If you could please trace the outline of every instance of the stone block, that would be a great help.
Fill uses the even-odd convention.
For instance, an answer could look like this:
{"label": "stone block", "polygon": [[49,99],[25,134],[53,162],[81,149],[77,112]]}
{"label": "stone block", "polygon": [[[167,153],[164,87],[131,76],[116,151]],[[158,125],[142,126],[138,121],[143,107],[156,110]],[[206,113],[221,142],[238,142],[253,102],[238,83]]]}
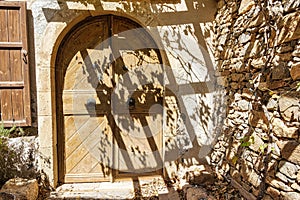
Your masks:
{"label": "stone block", "polygon": [[279,190],[291,192],[293,191],[293,189],[285,183],[272,177],[267,177],[266,182],[267,183],[273,187]]}
{"label": "stone block", "polygon": [[260,152],[262,151],[261,146],[262,148],[265,143],[264,142],[258,134],[254,133],[252,135],[253,139],[253,143],[249,146],[249,148],[256,152]]}
{"label": "stone block", "polygon": [[275,99],[271,98],[270,98],[267,104],[267,109],[270,111],[276,110],[277,108],[277,101]]}
{"label": "stone block", "polygon": [[260,128],[264,130],[265,131],[269,130],[268,129],[269,122],[263,111],[254,111],[254,110],[250,113],[249,117],[249,121],[251,126],[254,127]]}
{"label": "stone block", "polygon": [[270,186],[269,186],[266,191],[266,193],[270,195],[272,198],[279,199],[280,193],[280,191]]}
{"label": "stone block", "polygon": [[25,197],[26,200],[36,200],[38,196],[39,187],[36,179],[28,180],[29,179],[15,178],[13,179],[11,179],[4,184],[0,192],[2,192],[10,194],[14,194],[18,196],[22,196]]}
{"label": "stone block", "polygon": [[47,67],[49,68],[43,67],[39,67],[36,72],[36,76],[37,84],[36,82],[37,90],[37,91],[41,91],[45,92],[47,91],[51,91],[51,77],[55,77],[53,76],[54,72],[54,68]]}
{"label": "stone block", "polygon": [[256,69],[260,69],[265,66],[266,58],[267,57],[259,57],[261,58],[256,58],[251,61],[251,66],[255,68]]}
{"label": "stone block", "polygon": [[277,144],[281,150],[282,157],[290,162],[294,163],[295,164],[300,165],[300,144],[298,142],[294,141],[277,141]]}
{"label": "stone block", "polygon": [[277,118],[273,118],[271,122],[273,127],[273,131],[276,136],[278,137],[293,138],[297,139],[298,137],[298,128],[296,127],[287,127],[283,121],[281,119]]}
{"label": "stone block", "polygon": [[299,63],[292,65],[292,66],[290,70],[290,73],[293,80],[299,80],[300,78],[300,63]]}
{"label": "stone block", "polygon": [[190,184],[197,185],[210,185],[214,183],[214,175],[212,171],[209,166],[206,166],[203,165],[199,166],[194,166],[188,170],[188,171],[186,174],[187,180]]}
{"label": "stone block", "polygon": [[300,192],[300,185],[296,183],[293,183],[291,186],[291,187],[299,192]]}
{"label": "stone block", "polygon": [[39,143],[40,147],[51,147],[55,144],[56,144],[55,138],[53,132],[54,134],[54,131],[52,121],[53,116],[39,116],[39,122],[38,126],[39,130],[43,130],[43,132],[40,132],[39,137]]}
{"label": "stone block", "polygon": [[290,77],[290,73],[288,68],[285,66],[284,65],[282,62],[280,65],[276,66],[271,70],[272,76],[271,76],[273,80],[279,80],[283,79],[288,78]]}
{"label": "stone block", "polygon": [[280,44],[282,43],[291,41],[300,38],[300,25],[299,27],[300,19],[300,11],[296,12],[294,12],[289,14],[284,17],[282,21],[281,26],[282,27],[278,38],[278,43]]}
{"label": "stone block", "polygon": [[284,87],[288,84],[284,81],[282,80],[279,80],[275,81],[267,82],[267,87],[272,90]]}
{"label": "stone block", "polygon": [[240,111],[245,111],[249,110],[250,102],[246,100],[241,100],[237,102],[237,109]]}
{"label": "stone block", "polygon": [[282,200],[293,200],[300,199],[300,193],[296,192],[285,192],[283,191],[281,192]]}
{"label": "stone block", "polygon": [[238,13],[240,15],[244,14],[250,10],[254,5],[255,7],[255,1],[253,0],[242,0],[239,8]]}
{"label": "stone block", "polygon": [[53,98],[53,94],[55,96],[54,92],[47,91],[45,92],[37,92],[37,106],[38,114],[39,116],[43,115],[44,116],[51,115],[52,113],[52,101],[56,98]]}
{"label": "stone block", "polygon": [[279,99],[279,104],[278,102],[280,112],[285,121],[292,121],[294,120],[299,121],[300,119],[300,107],[299,103],[300,97],[299,93],[295,92],[297,93],[289,93],[288,95],[282,96]]}
{"label": "stone block", "polygon": [[284,9],[285,12],[289,12],[298,8],[300,4],[300,1],[294,0],[283,0],[282,2]]}
{"label": "stone block", "polygon": [[255,16],[249,24],[249,28],[253,27],[257,27],[261,25],[265,20],[265,18],[263,14],[261,13],[259,13],[256,17]]}

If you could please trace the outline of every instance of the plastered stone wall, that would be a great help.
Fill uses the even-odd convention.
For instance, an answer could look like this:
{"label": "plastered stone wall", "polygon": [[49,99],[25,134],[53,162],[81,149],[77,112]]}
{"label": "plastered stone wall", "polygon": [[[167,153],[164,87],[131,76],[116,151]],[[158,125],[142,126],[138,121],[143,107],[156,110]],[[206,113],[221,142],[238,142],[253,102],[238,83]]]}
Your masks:
{"label": "plastered stone wall", "polygon": [[30,52],[34,60],[34,64],[36,89],[37,119],[39,139],[40,168],[47,174],[52,185],[56,186],[58,173],[57,152],[57,130],[56,119],[55,78],[55,61],[59,45],[64,37],[73,26],[87,17],[108,14],[113,14],[127,17],[139,23],[149,31],[163,52],[164,62],[173,78],[166,78],[166,85],[175,93],[178,100],[175,104],[178,108],[177,113],[177,130],[169,130],[164,127],[164,141],[167,141],[164,146],[166,154],[166,172],[169,176],[173,176],[177,169],[180,161],[182,167],[200,163],[210,151],[217,134],[216,124],[220,123],[220,119],[214,118],[219,101],[215,101],[219,95],[215,87],[215,66],[213,56],[213,24],[216,7],[216,1],[202,0],[194,1],[180,0],[152,1],[148,0],[132,1],[98,0],[73,0],[69,1],[59,0],[28,0],[27,5],[29,20],[29,36],[31,40],[31,47]]}
{"label": "plastered stone wall", "polygon": [[247,199],[300,199],[300,145],[299,141],[300,99],[299,85],[300,75],[300,24],[300,14],[299,1],[295,0],[275,1],[260,1],[244,0],[240,1],[228,0],[219,0],[215,27],[216,39],[215,44],[216,49],[214,53],[219,71],[218,83],[225,87],[226,99],[226,117],[223,128],[223,132],[215,146],[211,158],[217,172],[221,174],[227,179],[231,180],[232,184],[238,188]]}

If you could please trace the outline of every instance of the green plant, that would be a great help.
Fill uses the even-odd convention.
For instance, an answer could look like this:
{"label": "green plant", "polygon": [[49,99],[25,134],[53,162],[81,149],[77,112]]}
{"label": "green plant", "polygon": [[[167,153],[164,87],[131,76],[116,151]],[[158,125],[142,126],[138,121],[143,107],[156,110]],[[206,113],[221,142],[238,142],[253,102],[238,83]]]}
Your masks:
{"label": "green plant", "polygon": [[243,147],[248,147],[252,144],[254,144],[254,136],[249,136],[251,137],[245,137],[240,140],[242,148]]}
{"label": "green plant", "polygon": [[10,128],[6,128],[5,129],[4,124],[2,121],[2,124],[0,126],[0,137],[9,137],[13,135],[16,136],[20,136],[24,135],[24,130],[20,127],[16,127],[14,124],[14,126]]}
{"label": "green plant", "polygon": [[11,133],[14,133],[12,132],[16,131],[16,126],[13,126],[13,127],[9,129],[4,127],[4,124],[3,121],[0,127],[0,137],[9,137]]}

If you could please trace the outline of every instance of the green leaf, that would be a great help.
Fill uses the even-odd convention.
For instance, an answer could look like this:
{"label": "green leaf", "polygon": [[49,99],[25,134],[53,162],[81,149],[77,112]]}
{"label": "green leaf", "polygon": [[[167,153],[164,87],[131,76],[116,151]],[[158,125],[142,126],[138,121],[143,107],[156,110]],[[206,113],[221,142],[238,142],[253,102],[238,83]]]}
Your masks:
{"label": "green leaf", "polygon": [[251,144],[251,142],[247,141],[249,142],[244,142],[240,145],[243,147],[249,147]]}
{"label": "green leaf", "polygon": [[231,161],[233,162],[231,163],[235,165],[237,163],[238,157],[237,156],[234,156]]}

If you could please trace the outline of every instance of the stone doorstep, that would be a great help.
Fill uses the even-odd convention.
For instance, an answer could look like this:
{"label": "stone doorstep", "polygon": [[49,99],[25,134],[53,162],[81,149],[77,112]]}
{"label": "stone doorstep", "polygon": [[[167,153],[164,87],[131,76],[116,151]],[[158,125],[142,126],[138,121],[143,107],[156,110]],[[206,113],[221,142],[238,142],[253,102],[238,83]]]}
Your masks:
{"label": "stone doorstep", "polygon": [[[123,182],[118,182],[110,183],[112,182],[92,183],[87,183],[65,184],[58,187],[55,191],[50,193],[50,200],[59,199],[116,199],[114,200],[121,199],[133,199],[135,196],[134,190],[134,185],[132,181],[121,181]],[[165,196],[168,192],[168,188],[165,186],[158,191],[158,196]],[[139,181],[141,186],[149,181]]]}

